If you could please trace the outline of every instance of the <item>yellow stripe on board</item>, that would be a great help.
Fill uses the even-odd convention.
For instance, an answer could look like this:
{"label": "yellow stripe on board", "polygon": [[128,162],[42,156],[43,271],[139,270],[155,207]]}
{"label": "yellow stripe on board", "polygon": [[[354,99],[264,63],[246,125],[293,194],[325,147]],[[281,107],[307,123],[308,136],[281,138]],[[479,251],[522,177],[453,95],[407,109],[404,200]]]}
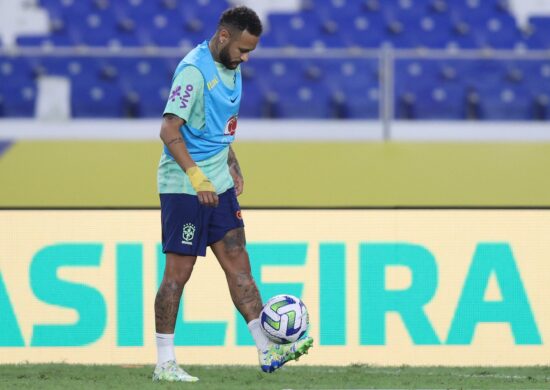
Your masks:
{"label": "yellow stripe on board", "polygon": [[[245,176],[245,192],[239,200],[244,207],[281,206],[298,207],[383,206],[550,206],[550,183],[547,179],[547,171],[550,164],[550,143],[278,143],[242,142],[234,146]],[[28,206],[153,207],[158,205],[156,186],[156,170],[161,150],[161,142],[68,142],[21,142],[15,144],[0,159],[0,207],[24,207]]]}

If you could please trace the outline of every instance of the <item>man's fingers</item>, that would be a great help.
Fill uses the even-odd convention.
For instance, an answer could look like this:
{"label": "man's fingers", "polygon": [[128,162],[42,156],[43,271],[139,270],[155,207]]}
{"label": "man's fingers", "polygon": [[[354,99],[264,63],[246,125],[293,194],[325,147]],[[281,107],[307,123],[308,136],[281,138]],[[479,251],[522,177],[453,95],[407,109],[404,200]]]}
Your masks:
{"label": "man's fingers", "polygon": [[199,201],[199,203],[206,206],[215,207],[218,205],[218,198],[217,194],[213,192],[202,191],[197,193]]}
{"label": "man's fingers", "polygon": [[244,181],[240,178],[236,179],[238,180],[234,180],[235,186],[235,191],[237,196],[238,196],[243,193]]}
{"label": "man's fingers", "polygon": [[212,204],[210,204],[214,207],[217,207],[219,202],[219,200],[217,194],[212,192],[211,195],[211,200]]}
{"label": "man's fingers", "polygon": [[236,195],[239,196],[243,191],[243,186],[242,182],[237,182],[236,184],[235,182],[235,187]]}

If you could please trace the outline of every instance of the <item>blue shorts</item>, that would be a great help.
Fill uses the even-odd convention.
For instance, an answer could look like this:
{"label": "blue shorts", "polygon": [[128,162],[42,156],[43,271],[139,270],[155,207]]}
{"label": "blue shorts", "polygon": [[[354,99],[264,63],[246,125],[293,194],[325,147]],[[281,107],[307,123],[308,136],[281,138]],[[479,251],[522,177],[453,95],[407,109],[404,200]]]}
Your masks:
{"label": "blue shorts", "polygon": [[227,232],[236,228],[244,227],[239,204],[233,187],[225,192],[219,195],[219,203],[217,207],[200,206],[197,195],[181,194],[160,194],[161,209],[162,239],[163,253],[167,252],[191,256],[205,256],[207,247],[223,238]]}

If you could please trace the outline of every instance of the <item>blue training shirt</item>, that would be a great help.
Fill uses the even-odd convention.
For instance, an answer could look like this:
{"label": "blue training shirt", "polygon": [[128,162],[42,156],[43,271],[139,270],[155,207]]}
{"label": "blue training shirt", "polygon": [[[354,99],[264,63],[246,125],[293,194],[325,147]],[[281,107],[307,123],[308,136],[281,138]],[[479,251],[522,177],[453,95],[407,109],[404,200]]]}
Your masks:
{"label": "blue training shirt", "polygon": [[[241,97],[242,88],[241,73],[236,71],[235,88],[230,90],[222,81],[208,46],[208,41],[204,41],[185,56],[175,71],[174,78],[188,66],[195,66],[201,73],[205,82],[204,95],[205,117],[205,126],[201,129],[194,128],[187,122],[179,129],[189,152],[194,161],[198,162],[209,158],[220,152],[234,141],[237,120]],[[169,150],[165,145],[164,152],[167,156],[171,157]]]}

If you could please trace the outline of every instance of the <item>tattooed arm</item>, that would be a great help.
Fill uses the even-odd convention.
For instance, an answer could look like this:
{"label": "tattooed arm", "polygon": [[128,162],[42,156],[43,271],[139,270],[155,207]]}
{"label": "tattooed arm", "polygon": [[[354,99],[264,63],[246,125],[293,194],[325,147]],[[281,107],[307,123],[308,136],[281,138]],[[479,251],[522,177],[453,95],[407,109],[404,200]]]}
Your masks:
{"label": "tattooed arm", "polygon": [[196,191],[200,203],[209,206],[217,206],[218,202],[218,197],[215,190],[210,182],[198,167],[190,155],[184,141],[179,128],[184,125],[185,121],[177,116],[172,114],[164,115],[160,133],[160,137],[179,166],[186,172],[190,179],[192,184]]}
{"label": "tattooed arm", "polygon": [[235,188],[237,196],[243,193],[244,181],[241,169],[239,163],[233,150],[231,146],[229,148],[228,163],[229,169],[232,176],[235,184]]}
{"label": "tattooed arm", "polygon": [[169,150],[171,154],[184,171],[186,171],[190,168],[196,165],[189,154],[182,136],[180,132],[180,127],[184,125],[185,121],[177,116],[172,114],[164,115],[160,133],[160,137]]}

